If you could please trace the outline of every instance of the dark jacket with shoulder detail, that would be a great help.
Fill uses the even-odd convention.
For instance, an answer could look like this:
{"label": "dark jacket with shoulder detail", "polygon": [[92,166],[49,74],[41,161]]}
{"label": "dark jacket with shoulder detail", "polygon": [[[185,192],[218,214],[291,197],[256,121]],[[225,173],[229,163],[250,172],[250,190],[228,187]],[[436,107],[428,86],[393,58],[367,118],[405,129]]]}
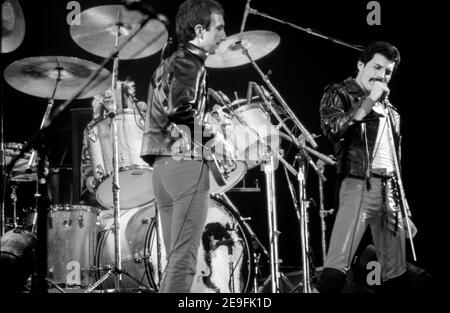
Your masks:
{"label": "dark jacket with shoulder detail", "polygon": [[150,85],[147,106],[144,132],[141,151],[141,157],[152,166],[155,156],[174,155],[174,145],[180,138],[178,132],[174,130],[174,125],[189,128],[192,137],[202,138],[202,120],[207,108],[207,94],[205,61],[208,55],[206,51],[190,43],[184,43],[168,58],[161,63],[153,75]]}
{"label": "dark jacket with shoulder detail", "polygon": [[[368,96],[356,82],[353,78],[349,78],[342,82],[329,85],[326,88],[320,103],[320,107],[321,127],[323,134],[329,138],[333,144],[337,161],[337,175],[350,175],[363,178],[371,176],[374,147],[378,131],[380,114],[372,110],[360,121],[355,120],[356,113],[363,107]],[[391,121],[394,129],[394,141],[399,162],[400,160],[400,144],[401,140],[400,131],[400,117],[395,108],[390,104],[392,115]]]}

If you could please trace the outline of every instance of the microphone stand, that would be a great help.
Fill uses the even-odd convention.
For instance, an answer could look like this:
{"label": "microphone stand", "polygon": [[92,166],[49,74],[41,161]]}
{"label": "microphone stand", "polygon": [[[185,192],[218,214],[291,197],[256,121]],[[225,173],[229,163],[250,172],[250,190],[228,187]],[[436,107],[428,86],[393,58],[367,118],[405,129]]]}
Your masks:
{"label": "microphone stand", "polygon": [[393,125],[394,117],[392,111],[391,105],[389,101],[386,96],[385,101],[388,114],[386,118],[389,131],[389,143],[393,154],[395,169],[395,180],[398,185],[399,189],[401,204],[402,214],[404,217],[406,223],[406,227],[412,251],[413,259],[416,262],[416,254],[414,245],[413,238],[411,231],[411,227],[409,223],[409,218],[411,214],[404,189],[403,182],[401,176],[400,167],[396,149],[395,148],[393,133]]}
{"label": "microphone stand", "polygon": [[[319,210],[321,222],[321,237],[322,259],[322,263],[324,266],[325,262],[327,248],[326,245],[326,225],[325,220],[326,216],[330,214],[330,215],[334,213],[334,209],[326,210],[325,211],[323,189],[323,185],[324,181],[320,178],[319,179]],[[322,174],[324,171],[325,162],[319,159],[318,161],[317,159],[317,166]]]}
{"label": "microphone stand", "polygon": [[363,49],[363,47],[358,45],[354,45],[335,38],[330,36],[325,35],[317,31],[313,30],[309,28],[304,28],[294,24],[282,20],[271,16],[265,13],[261,12],[249,7],[248,9],[248,13],[249,13],[261,16],[265,18],[270,19],[283,24],[291,27],[305,32],[311,35],[313,35],[333,42],[341,45],[360,51],[364,50]]}

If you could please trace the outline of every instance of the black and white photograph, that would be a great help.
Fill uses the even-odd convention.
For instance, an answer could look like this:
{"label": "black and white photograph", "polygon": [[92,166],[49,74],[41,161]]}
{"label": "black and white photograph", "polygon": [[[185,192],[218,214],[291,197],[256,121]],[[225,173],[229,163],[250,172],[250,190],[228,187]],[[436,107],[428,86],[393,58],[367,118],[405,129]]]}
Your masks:
{"label": "black and white photograph", "polygon": [[438,178],[445,175],[434,129],[438,113],[429,97],[435,90],[424,86],[435,78],[425,74],[436,60],[430,59],[434,46],[428,6],[396,1],[152,0],[1,0],[0,135],[0,214],[0,293],[5,294],[94,294],[101,301],[102,294],[139,294],[140,302],[156,300],[174,310],[272,310],[282,305],[284,293],[293,304],[310,292],[318,302],[324,294],[335,296],[413,297],[438,293],[435,281],[437,258],[443,261],[445,237],[437,236],[435,223],[444,208]]}

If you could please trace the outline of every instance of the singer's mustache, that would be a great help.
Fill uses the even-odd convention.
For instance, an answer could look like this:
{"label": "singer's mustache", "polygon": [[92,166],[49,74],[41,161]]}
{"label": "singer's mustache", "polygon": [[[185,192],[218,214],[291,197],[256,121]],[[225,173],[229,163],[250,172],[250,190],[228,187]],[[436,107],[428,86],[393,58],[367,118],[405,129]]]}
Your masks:
{"label": "singer's mustache", "polygon": [[386,83],[386,79],[385,78],[381,78],[375,77],[377,78],[372,78],[368,81],[379,81],[383,83]]}

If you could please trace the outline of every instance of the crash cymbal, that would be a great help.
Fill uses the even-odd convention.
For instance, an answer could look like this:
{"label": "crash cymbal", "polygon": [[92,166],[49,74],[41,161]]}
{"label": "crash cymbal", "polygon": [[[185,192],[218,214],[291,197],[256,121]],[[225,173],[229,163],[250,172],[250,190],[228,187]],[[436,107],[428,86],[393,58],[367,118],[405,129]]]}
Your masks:
{"label": "crash cymbal", "polygon": [[260,31],[249,31],[232,35],[228,37],[225,41],[221,42],[215,53],[208,56],[205,63],[206,66],[212,68],[228,68],[250,63],[249,59],[242,51],[241,45],[248,50],[250,56],[253,60],[257,60],[265,56],[275,49],[280,44],[280,38],[278,34],[268,31]]}
{"label": "crash cymbal", "polygon": [[[118,25],[121,25],[120,30],[119,45],[131,35],[139,27],[139,23],[144,16],[140,13],[136,11],[128,11],[123,5],[105,5],[91,8],[80,13],[80,25],[73,24],[70,28],[70,32],[73,39],[78,45],[87,51],[101,57],[107,57],[114,51]],[[166,42],[168,37],[167,31],[163,23],[155,19],[149,21],[125,47],[119,52],[119,59],[136,59],[146,57],[154,54],[160,50]]]}
{"label": "crash cymbal", "polygon": [[[51,98],[55,87],[59,71],[61,80],[58,85],[54,99],[70,99],[86,81],[87,78],[97,69],[99,65],[89,61],[72,57],[56,56],[46,56],[42,57],[33,57],[22,59],[11,64],[5,69],[4,74],[5,80],[14,88],[24,93],[43,98]],[[111,74],[107,69],[102,69],[97,77],[77,99],[88,98],[100,94],[109,88],[111,83]]]}
{"label": "crash cymbal", "polygon": [[18,48],[23,41],[25,33],[25,21],[24,17],[23,12],[19,3],[17,0],[4,0],[2,6],[1,10],[2,14],[2,30],[1,53],[8,53],[13,51]]}

